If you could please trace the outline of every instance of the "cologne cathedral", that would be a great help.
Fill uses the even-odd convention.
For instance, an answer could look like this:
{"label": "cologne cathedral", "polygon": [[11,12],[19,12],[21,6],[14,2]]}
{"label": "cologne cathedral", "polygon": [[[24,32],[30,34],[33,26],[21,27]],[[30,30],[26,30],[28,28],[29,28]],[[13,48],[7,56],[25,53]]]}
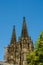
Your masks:
{"label": "cologne cathedral", "polygon": [[31,39],[28,34],[26,23],[25,17],[23,17],[23,22],[22,27],[21,34],[17,42],[16,40],[16,36],[15,25],[13,28],[11,40],[9,45],[6,47],[5,48],[4,61],[0,62],[0,65],[26,65],[26,53],[31,52],[29,51],[33,51],[34,47],[33,48],[33,43]]}

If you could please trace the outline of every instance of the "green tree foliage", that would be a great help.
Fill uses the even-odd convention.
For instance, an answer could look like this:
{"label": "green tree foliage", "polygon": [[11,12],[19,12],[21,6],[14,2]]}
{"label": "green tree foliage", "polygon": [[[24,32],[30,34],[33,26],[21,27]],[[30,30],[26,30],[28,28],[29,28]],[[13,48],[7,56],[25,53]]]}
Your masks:
{"label": "green tree foliage", "polygon": [[43,65],[43,32],[41,32],[38,39],[36,43],[36,46],[35,50],[28,53],[27,53],[26,57],[27,61],[27,65]]}
{"label": "green tree foliage", "polygon": [[43,32],[41,32],[36,44],[37,44],[36,47],[36,52],[35,50],[36,56],[40,57],[39,58],[38,63],[41,65],[43,64]]}
{"label": "green tree foliage", "polygon": [[35,53],[36,52],[32,51],[28,53],[27,53],[26,57],[27,61],[27,65],[34,65],[35,63],[34,64],[35,57]]}

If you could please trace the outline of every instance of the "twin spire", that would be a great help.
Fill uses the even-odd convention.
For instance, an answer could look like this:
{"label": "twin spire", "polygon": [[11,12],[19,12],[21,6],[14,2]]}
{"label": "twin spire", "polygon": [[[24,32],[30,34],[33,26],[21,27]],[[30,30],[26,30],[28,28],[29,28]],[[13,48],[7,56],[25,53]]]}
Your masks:
{"label": "twin spire", "polygon": [[15,26],[14,24],[13,29],[14,39],[16,42],[16,35]]}
{"label": "twin spire", "polygon": [[[22,28],[21,37],[25,37],[23,38],[28,37],[28,35],[26,23],[25,17],[23,17],[23,23]],[[12,43],[16,42],[16,36],[15,27],[14,25],[13,30],[11,42]]]}
{"label": "twin spire", "polygon": [[16,42],[16,37],[15,26],[13,26],[12,38],[11,39],[11,44],[15,44],[13,43]]}
{"label": "twin spire", "polygon": [[23,37],[28,37],[28,35],[26,23],[25,17],[23,17],[23,23],[21,35]]}

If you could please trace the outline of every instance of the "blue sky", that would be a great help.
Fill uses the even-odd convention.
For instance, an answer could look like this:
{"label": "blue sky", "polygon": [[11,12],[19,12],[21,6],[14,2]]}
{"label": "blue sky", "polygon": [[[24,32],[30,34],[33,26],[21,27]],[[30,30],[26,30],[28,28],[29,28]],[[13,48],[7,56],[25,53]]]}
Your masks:
{"label": "blue sky", "polygon": [[18,40],[19,35],[20,37],[22,25],[23,21],[23,17],[25,16],[26,18],[26,22],[28,30],[29,37],[30,35],[31,37],[31,38],[35,44],[35,40],[36,41],[38,37],[40,32],[43,31],[43,0],[0,0],[0,61],[3,60],[4,54],[4,47],[8,45],[9,44],[10,44],[11,37],[13,28],[13,25],[17,26],[16,27],[16,36]]}

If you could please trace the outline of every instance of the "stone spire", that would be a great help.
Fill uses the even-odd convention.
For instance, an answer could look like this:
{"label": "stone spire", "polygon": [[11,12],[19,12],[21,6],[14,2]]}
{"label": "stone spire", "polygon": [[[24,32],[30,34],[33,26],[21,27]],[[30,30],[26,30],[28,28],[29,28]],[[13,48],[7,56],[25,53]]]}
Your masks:
{"label": "stone spire", "polygon": [[21,36],[24,37],[28,37],[28,35],[26,23],[25,17],[23,17],[23,22],[22,31]]}
{"label": "stone spire", "polygon": [[8,55],[7,59],[8,64],[9,63],[13,63],[13,64],[17,61],[13,58],[16,58],[16,36],[15,27],[14,25],[13,29],[11,41],[9,47],[8,45],[8,50],[7,54],[8,52],[7,57]]}
{"label": "stone spire", "polygon": [[15,26],[13,28],[12,36],[10,45],[11,44],[13,43],[13,45],[15,41],[16,43],[16,37]]}

